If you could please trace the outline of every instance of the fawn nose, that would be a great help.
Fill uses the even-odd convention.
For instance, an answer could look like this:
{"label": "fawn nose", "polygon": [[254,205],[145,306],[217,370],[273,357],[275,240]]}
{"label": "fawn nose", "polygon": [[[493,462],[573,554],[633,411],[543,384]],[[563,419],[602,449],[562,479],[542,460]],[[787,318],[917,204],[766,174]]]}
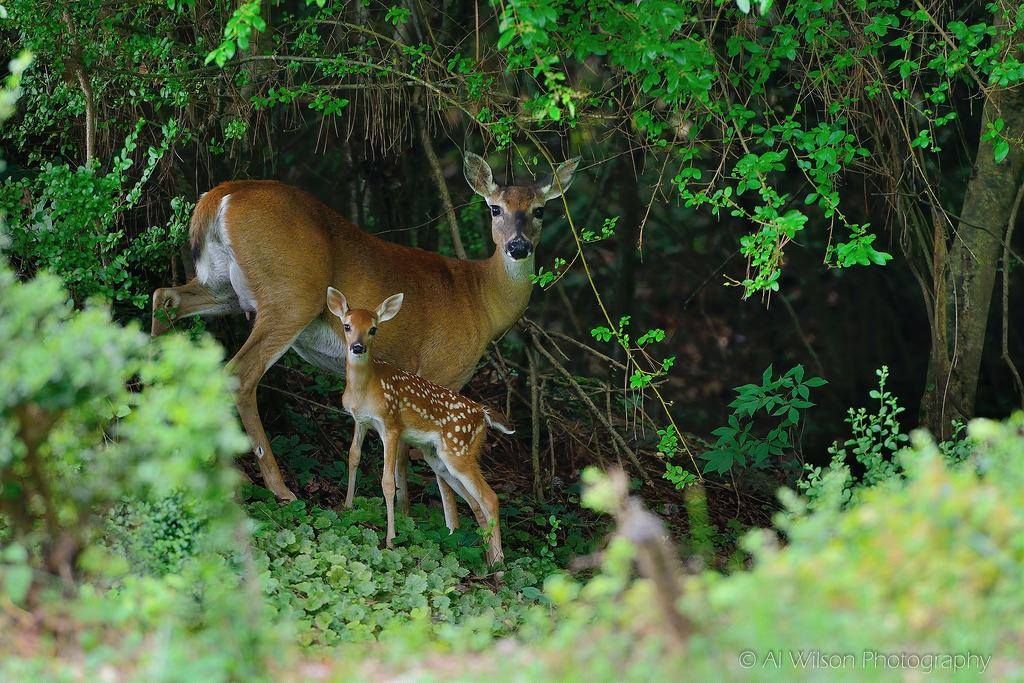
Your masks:
{"label": "fawn nose", "polygon": [[507,243],[506,247],[506,251],[510,257],[516,260],[520,260],[526,258],[532,253],[533,247],[532,243],[524,237],[519,236],[514,238]]}
{"label": "fawn nose", "polygon": [[350,348],[353,354],[360,355],[366,352],[366,347],[362,343],[356,342],[351,345]]}

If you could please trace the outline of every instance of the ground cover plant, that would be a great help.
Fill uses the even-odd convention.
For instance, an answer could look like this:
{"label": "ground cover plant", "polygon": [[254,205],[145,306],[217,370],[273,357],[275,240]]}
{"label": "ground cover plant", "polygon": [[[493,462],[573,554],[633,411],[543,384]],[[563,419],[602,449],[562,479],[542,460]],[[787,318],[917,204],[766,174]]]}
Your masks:
{"label": "ground cover plant", "polygon": [[[0,95],[0,672],[3,680],[499,680],[854,679],[1024,679],[1021,586],[1024,582],[1024,402],[1019,211],[1024,192],[1024,6],[1020,2],[653,0],[622,4],[585,0],[407,3],[366,0],[85,0],[73,3],[0,0],[0,41],[10,62]],[[200,197],[223,180],[269,178],[306,189],[371,235],[458,259],[488,257],[497,207],[465,164],[479,153],[500,184],[543,188],[563,161],[580,157],[571,190],[522,218],[540,221],[527,313],[486,349],[463,393],[509,417],[515,434],[489,434],[480,462],[500,498],[504,563],[488,567],[480,531],[463,503],[461,528],[449,534],[432,472],[413,462],[409,514],[398,514],[394,549],[386,547],[380,443],[366,439],[354,507],[343,507],[352,419],[341,408],[344,378],[289,351],[273,364],[259,386],[260,415],[294,501],[279,501],[266,487],[235,408],[236,368],[225,366],[261,315],[159,320],[174,330],[149,337],[153,290],[187,283],[197,268],[187,233]],[[473,321],[454,323],[442,343],[458,349]]]}

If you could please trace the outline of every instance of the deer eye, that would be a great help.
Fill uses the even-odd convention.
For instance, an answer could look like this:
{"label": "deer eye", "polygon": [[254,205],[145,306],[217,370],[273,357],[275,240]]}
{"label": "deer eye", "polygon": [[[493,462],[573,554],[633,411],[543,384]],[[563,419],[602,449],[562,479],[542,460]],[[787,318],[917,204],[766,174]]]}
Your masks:
{"label": "deer eye", "polygon": [[368,332],[371,336],[376,334],[377,328],[378,327],[374,326],[370,328]]}
{"label": "deer eye", "polygon": [[500,206],[495,205],[491,205],[490,207],[491,215],[495,217],[499,216],[501,214],[502,210]]}
{"label": "deer eye", "polygon": [[348,332],[352,331],[351,330],[351,325],[346,323],[343,326],[345,331]]}
{"label": "deer eye", "polygon": [[532,212],[534,217],[538,219],[543,218],[544,212],[544,207],[537,207]]}

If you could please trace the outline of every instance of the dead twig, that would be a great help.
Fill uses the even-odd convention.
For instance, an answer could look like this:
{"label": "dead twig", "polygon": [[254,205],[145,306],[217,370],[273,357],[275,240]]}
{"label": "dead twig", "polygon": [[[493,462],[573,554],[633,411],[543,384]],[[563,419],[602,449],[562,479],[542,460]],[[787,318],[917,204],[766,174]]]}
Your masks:
{"label": "dead twig", "polygon": [[[531,461],[533,473],[533,491],[536,499],[543,502],[543,491],[541,482],[540,463],[540,390],[536,353],[527,347],[526,351],[529,365],[531,420]],[[536,346],[536,337],[531,336]]]}
{"label": "dead twig", "polygon": [[627,456],[647,485],[653,487],[654,485],[633,449],[630,448],[621,435],[610,423],[568,370],[551,354],[543,347],[535,337],[531,336],[533,344],[537,351],[548,360],[552,366],[572,387],[583,403],[607,431],[618,446]]}

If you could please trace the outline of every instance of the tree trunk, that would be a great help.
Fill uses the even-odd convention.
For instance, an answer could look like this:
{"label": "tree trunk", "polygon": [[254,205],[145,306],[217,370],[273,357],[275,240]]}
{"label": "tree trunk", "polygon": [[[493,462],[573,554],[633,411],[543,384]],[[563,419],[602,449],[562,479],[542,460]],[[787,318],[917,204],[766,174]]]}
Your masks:
{"label": "tree trunk", "polygon": [[[991,91],[982,111],[982,132],[988,129],[988,123],[1000,118],[1006,123],[1000,136],[1010,141],[1010,152],[999,164],[994,161],[994,141],[980,140],[957,228],[951,236],[947,230],[937,228],[934,247],[933,282],[935,297],[933,341],[927,382],[921,408],[921,420],[934,434],[949,437],[953,420],[966,420],[973,416],[981,361],[995,280],[1003,244],[1024,168],[1024,150],[1019,142],[1024,138],[1024,87]],[[997,23],[1005,24],[1005,16],[998,10]]]}

